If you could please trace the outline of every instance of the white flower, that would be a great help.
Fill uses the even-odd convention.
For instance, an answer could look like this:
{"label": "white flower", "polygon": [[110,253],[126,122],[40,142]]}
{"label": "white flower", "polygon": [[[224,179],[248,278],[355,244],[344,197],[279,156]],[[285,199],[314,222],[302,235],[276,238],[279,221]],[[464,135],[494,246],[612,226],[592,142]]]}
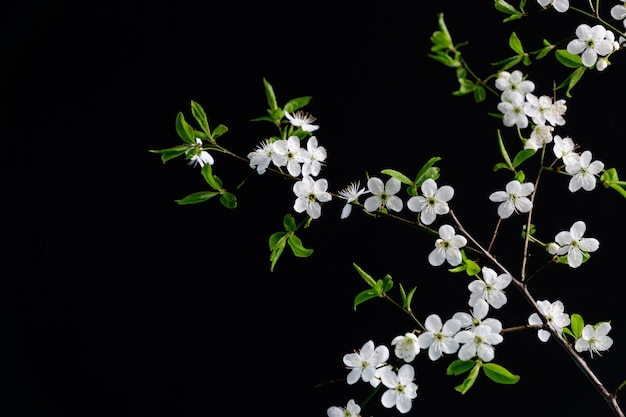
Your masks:
{"label": "white flower", "polygon": [[312,132],[318,129],[320,127],[312,124],[316,119],[316,118],[308,114],[301,111],[298,111],[291,115],[287,112],[285,112],[285,116],[293,126],[301,128],[304,132]]}
{"label": "white flower", "polygon": [[287,169],[290,175],[297,177],[301,174],[301,164],[310,158],[307,151],[300,146],[300,139],[296,136],[292,136],[285,140],[278,140],[273,143],[273,148],[276,155],[273,162],[278,166],[287,166]]}
{"label": "white flower", "polygon": [[[552,303],[546,300],[537,301],[540,310],[546,319],[548,324],[558,332],[561,333],[563,328],[570,324],[570,318],[568,314],[564,312],[564,306],[562,302],[558,300]],[[527,320],[530,325],[543,325],[543,322],[538,313],[532,313]],[[537,334],[539,339],[543,342],[546,342],[550,336],[550,332],[544,329],[539,329]]]}
{"label": "white flower", "polygon": [[595,352],[601,356],[599,352],[608,350],[612,346],[613,342],[612,338],[607,335],[611,329],[611,326],[609,322],[602,322],[595,327],[589,324],[588,324],[583,328],[581,338],[577,339],[574,346],[577,352],[588,351],[590,352],[591,358]]}
{"label": "white flower", "polygon": [[527,93],[534,91],[535,87],[534,82],[527,80],[525,80],[522,72],[518,70],[511,71],[513,72],[504,71],[498,72],[498,77],[495,82],[495,86],[501,91],[503,95],[513,92],[519,93],[523,97]]}
{"label": "white flower", "polygon": [[478,300],[483,299],[491,306],[498,309],[507,303],[507,298],[503,290],[509,285],[513,278],[508,274],[497,275],[496,271],[486,266],[483,266],[482,271],[483,278],[475,280],[468,285],[468,288],[471,292],[468,304],[473,307],[475,306]]}
{"label": "white flower", "polygon": [[329,202],[332,198],[331,194],[326,191],[328,187],[328,183],[326,179],[313,180],[311,176],[305,176],[303,179],[295,183],[293,187],[293,190],[297,198],[294,204],[294,210],[299,213],[306,211],[311,218],[316,219],[320,217],[321,213],[321,207],[319,202]]}
{"label": "white flower", "polygon": [[319,175],[322,165],[322,164],[326,159],[327,155],[327,151],[323,146],[319,146],[317,138],[313,136],[308,139],[307,144],[308,159],[304,159],[302,167],[302,175],[304,176],[308,175],[315,176]]}
{"label": "white flower", "polygon": [[569,165],[575,162],[578,154],[574,153],[575,145],[573,141],[570,137],[561,138],[559,135],[554,135],[554,141],[553,152],[557,158],[562,159],[565,165]]}
{"label": "white flower", "polygon": [[348,401],[348,402],[346,407],[341,407],[333,406],[327,409],[327,417],[360,417],[361,407],[352,399]]}
{"label": "white flower", "polygon": [[437,215],[447,214],[449,211],[448,201],[454,196],[454,189],[450,186],[446,185],[438,188],[436,183],[432,178],[428,178],[421,186],[422,195],[412,197],[407,201],[407,206],[411,211],[420,213],[420,220],[426,225],[430,225],[435,219]]}
{"label": "white flower", "polygon": [[435,242],[435,249],[429,254],[428,259],[429,263],[433,266],[440,266],[446,261],[452,266],[458,266],[462,261],[462,255],[460,249],[467,244],[467,239],[461,235],[456,235],[453,227],[447,224],[441,226],[439,229],[439,237]]}
{"label": "white flower", "polygon": [[542,124],[536,124],[533,128],[529,139],[525,141],[524,146],[525,149],[530,149],[537,150],[541,148],[546,144],[552,142],[552,133],[554,129],[553,126]]}
{"label": "white flower", "polygon": [[516,92],[512,92],[505,97],[502,101],[498,103],[497,108],[503,115],[503,124],[508,127],[516,126],[522,129],[528,127],[528,118],[524,111],[524,96]]}
{"label": "white flower", "polygon": [[511,180],[506,186],[504,191],[497,191],[492,193],[488,198],[493,202],[498,202],[500,203],[497,210],[499,216],[503,219],[510,217],[513,212],[522,213],[526,213],[530,211],[532,207],[532,203],[528,197],[534,190],[534,185],[529,182],[522,184],[517,180]]}
{"label": "white flower", "polygon": [[583,236],[586,230],[586,224],[582,221],[576,221],[571,227],[569,231],[560,231],[555,237],[556,243],[560,245],[560,249],[557,251],[557,255],[563,255],[567,254],[567,259],[569,267],[577,268],[582,264],[583,258],[583,253],[594,252],[599,248],[599,241],[594,238],[584,238]]}
{"label": "white flower", "polygon": [[350,215],[352,208],[352,202],[357,201],[360,196],[368,192],[364,188],[360,188],[360,181],[350,183],[347,187],[343,189],[338,192],[340,198],[345,199],[346,203],[342,210],[341,219],[345,219]]}
{"label": "white flower", "polygon": [[570,41],[567,46],[567,51],[572,54],[581,54],[583,64],[587,67],[593,67],[597,60],[598,56],[605,56],[613,51],[613,45],[611,40],[605,38],[607,31],[605,27],[599,24],[592,27],[586,24],[582,24],[577,27],[576,32],[577,39]]}
{"label": "white flower", "polygon": [[626,27],[626,2],[620,2],[622,3],[616,5],[611,8],[610,13],[613,18],[617,20],[621,20],[624,26]]}
{"label": "white flower", "polygon": [[524,104],[524,111],[526,115],[532,119],[534,124],[545,124],[547,120],[546,115],[549,111],[552,105],[552,100],[549,96],[543,95],[538,97],[531,93],[527,93],[525,97],[526,97],[526,101]]}
{"label": "white flower", "polygon": [[374,348],[374,342],[370,340],[361,347],[360,351],[347,354],[344,355],[343,360],[344,363],[350,371],[347,377],[347,383],[351,385],[361,379],[365,382],[369,382],[372,386],[376,387],[380,384],[379,373],[379,368],[385,364],[389,357],[389,351],[387,347],[383,345]]}
{"label": "white flower", "polygon": [[406,362],[412,362],[419,352],[420,348],[417,341],[417,337],[414,333],[408,332],[406,334],[394,337],[391,343],[392,346],[395,346],[395,354],[398,358],[402,359]]}
{"label": "white flower", "polygon": [[402,200],[396,195],[401,189],[401,184],[399,180],[391,176],[384,185],[382,180],[376,177],[371,177],[368,181],[368,190],[372,195],[365,200],[364,207],[367,211],[372,212],[382,208],[386,208],[398,212],[402,210],[403,206]]}
{"label": "white flower", "polygon": [[495,332],[491,326],[483,325],[478,325],[477,327],[467,330],[463,330],[455,335],[455,340],[462,345],[457,353],[460,360],[470,360],[477,355],[483,362],[489,362],[493,359],[495,354],[493,346],[503,342],[503,336]]}
{"label": "white flower", "polygon": [[443,353],[450,354],[455,353],[459,347],[458,342],[454,339],[454,335],[461,329],[461,323],[456,319],[448,319],[443,325],[440,317],[436,314],[431,314],[426,318],[425,325],[426,331],[418,336],[418,343],[421,349],[428,349],[429,358],[434,361],[440,358]]}
{"label": "white flower", "polygon": [[485,318],[489,310],[489,304],[483,299],[477,300],[472,309],[470,314],[463,312],[458,312],[454,314],[452,318],[459,320],[461,323],[462,329],[466,330],[474,328],[480,325],[486,325],[491,327],[495,333],[500,333],[503,324],[498,320],[494,318]]}
{"label": "white flower", "polygon": [[572,158],[569,164],[566,164],[565,168],[567,172],[572,175],[568,187],[571,192],[575,192],[581,188],[587,191],[590,191],[594,189],[596,185],[596,177],[601,173],[604,168],[604,163],[600,161],[592,161],[592,153],[588,150],[583,152],[580,156]]}
{"label": "white flower", "polygon": [[275,156],[273,148],[273,144],[268,140],[264,140],[251,152],[247,156],[250,161],[250,167],[257,170],[258,174],[263,174],[267,169]]}
{"label": "white flower", "polygon": [[206,164],[213,165],[214,161],[213,157],[206,151],[201,149],[203,143],[201,139],[195,138],[197,145],[191,150],[187,151],[187,153],[194,152],[193,156],[189,160],[188,164],[194,167],[199,165],[202,168]]}
{"label": "white flower", "polygon": [[551,4],[557,12],[563,13],[567,11],[569,8],[569,0],[537,0],[540,5],[545,8]]}
{"label": "white flower", "polygon": [[389,368],[384,372],[380,373],[383,384],[388,388],[381,396],[381,403],[387,408],[391,408],[395,406],[400,413],[406,413],[410,411],[412,406],[412,400],[417,397],[417,390],[418,386],[413,382],[415,372],[413,366],[404,363],[398,370],[397,374]]}

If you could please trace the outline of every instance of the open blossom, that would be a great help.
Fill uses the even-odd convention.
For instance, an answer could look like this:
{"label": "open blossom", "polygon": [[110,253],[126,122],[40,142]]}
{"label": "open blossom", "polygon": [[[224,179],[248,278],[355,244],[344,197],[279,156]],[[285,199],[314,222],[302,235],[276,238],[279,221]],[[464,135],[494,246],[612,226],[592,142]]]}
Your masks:
{"label": "open blossom", "polygon": [[426,331],[418,336],[418,343],[421,349],[428,349],[429,358],[434,361],[440,358],[443,353],[450,354],[457,352],[459,346],[458,342],[454,339],[454,335],[461,329],[461,323],[456,319],[448,319],[443,325],[440,317],[436,314],[431,314],[426,319],[424,324]]}
{"label": "open blossom", "polygon": [[372,195],[367,198],[364,203],[364,207],[367,211],[372,212],[382,208],[386,208],[398,212],[402,210],[403,206],[402,200],[396,195],[401,189],[401,184],[399,180],[393,177],[390,177],[385,184],[381,179],[372,176],[368,181],[368,190]]}
{"label": "open blossom", "polygon": [[523,95],[516,92],[514,92],[507,95],[502,101],[498,103],[497,108],[503,115],[503,124],[507,127],[517,126],[522,129],[528,127],[528,118],[524,110],[525,101]]}
{"label": "open blossom", "polygon": [[327,409],[327,417],[360,417],[361,407],[352,399],[347,402],[346,407],[333,406]]}
{"label": "open blossom", "polygon": [[293,126],[301,128],[304,132],[312,132],[318,129],[320,127],[312,124],[316,119],[316,118],[302,111],[298,111],[291,115],[287,112],[285,112],[285,116]]}
{"label": "open blossom", "polygon": [[332,198],[331,194],[327,192],[328,184],[327,179],[322,179],[314,180],[311,176],[306,176],[294,184],[293,190],[297,198],[294,204],[294,210],[299,213],[306,211],[311,218],[316,219],[320,217],[321,213],[321,206],[318,202],[329,202]]}
{"label": "open blossom", "polygon": [[571,192],[575,192],[582,188],[587,191],[593,190],[596,186],[596,177],[601,173],[604,168],[604,163],[600,161],[592,161],[592,153],[587,150],[578,156],[570,159],[568,164],[565,165],[566,172],[572,175],[568,187]]}
{"label": "open blossom", "polygon": [[504,100],[510,92],[519,93],[523,98],[525,94],[534,91],[535,85],[533,82],[525,79],[522,72],[518,70],[511,71],[513,72],[504,71],[500,71],[496,80],[495,85],[497,89],[503,92],[501,99]]}
{"label": "open blossom", "polygon": [[360,188],[360,181],[356,181],[351,183],[345,188],[338,192],[340,198],[345,199],[346,203],[343,208],[341,215],[341,219],[345,219],[350,215],[352,208],[352,202],[357,201],[360,196],[368,192],[365,188]]}
{"label": "open blossom", "polygon": [[605,37],[607,32],[605,27],[599,24],[592,27],[586,24],[582,24],[577,27],[576,32],[577,39],[571,40],[567,46],[567,51],[572,54],[581,55],[583,65],[590,68],[594,66],[599,56],[605,56],[613,51],[613,42]]}
{"label": "open blossom", "polygon": [[310,158],[307,151],[300,146],[300,139],[296,136],[291,136],[286,140],[282,139],[278,140],[273,143],[273,148],[275,155],[273,160],[278,167],[286,166],[290,175],[297,177],[301,175],[301,164]]}
{"label": "open blossom", "polygon": [[498,309],[507,303],[507,297],[503,290],[511,283],[512,279],[511,275],[507,274],[503,274],[497,275],[496,271],[486,266],[482,266],[482,279],[476,279],[467,286],[471,293],[468,304],[473,307],[475,306],[478,300],[483,299],[491,306]]}
{"label": "open blossom", "polygon": [[471,310],[471,314],[464,312],[458,312],[454,314],[452,318],[459,320],[461,323],[461,328],[465,330],[471,329],[481,325],[486,325],[491,327],[495,333],[499,333],[502,329],[502,323],[498,320],[494,318],[486,318],[487,314],[489,311],[489,305],[484,299],[478,299]]}
{"label": "open blossom", "polygon": [[467,244],[467,239],[461,235],[456,235],[453,227],[446,224],[439,227],[439,237],[435,242],[435,249],[429,254],[428,259],[429,263],[433,266],[440,266],[446,261],[452,266],[456,266],[462,263],[462,255],[460,249]]}
{"label": "open blossom", "polygon": [[308,153],[308,158],[303,159],[302,170],[302,175],[304,176],[308,175],[315,176],[319,175],[323,163],[327,157],[327,151],[323,146],[319,146],[317,138],[315,136],[311,136],[308,140],[306,149]]}
{"label": "open blossom", "polygon": [[575,162],[578,154],[574,152],[575,146],[574,142],[570,137],[566,137],[562,138],[558,135],[555,135],[553,141],[554,139],[553,151],[556,157],[563,160],[563,164],[567,165],[571,164]]}
{"label": "open blossom", "polygon": [[264,174],[275,156],[273,148],[273,144],[268,140],[264,140],[251,152],[246,156],[249,160],[249,166],[254,169],[256,169],[258,174]]}
{"label": "open blossom", "polygon": [[611,326],[609,322],[603,322],[595,326],[588,324],[584,326],[581,337],[576,340],[574,348],[578,352],[589,351],[591,356],[595,353],[600,354],[599,352],[607,350],[612,346],[613,342],[612,338],[607,335],[611,329]]}
{"label": "open blossom", "polygon": [[461,331],[455,335],[455,339],[461,346],[458,352],[459,359],[464,360],[470,360],[476,356],[484,362],[490,362],[495,356],[493,345],[497,345],[503,341],[503,336],[495,332],[491,326],[483,325],[479,325],[470,329]]}
{"label": "open blossom", "polygon": [[576,221],[571,227],[569,231],[560,231],[555,237],[555,241],[560,247],[556,254],[561,256],[567,254],[567,259],[569,267],[577,268],[582,264],[583,258],[583,253],[594,252],[599,248],[599,241],[594,238],[585,238],[583,237],[586,230],[586,224],[582,221]]}
{"label": "open blossom", "polygon": [[492,193],[489,197],[491,201],[500,203],[497,210],[499,216],[503,219],[510,217],[513,212],[522,213],[528,213],[532,207],[532,202],[528,197],[534,190],[534,184],[529,182],[523,184],[516,180],[511,180],[506,186],[504,191],[497,191]]}
{"label": "open blossom", "polygon": [[529,139],[524,142],[524,149],[530,149],[537,150],[541,148],[546,144],[552,142],[552,133],[554,129],[553,126],[542,124],[536,124],[533,128]]}
{"label": "open blossom", "polygon": [[380,383],[379,373],[383,372],[378,369],[383,369],[389,357],[389,351],[387,347],[383,345],[375,347],[373,341],[369,340],[362,347],[359,351],[344,355],[343,360],[344,363],[350,371],[347,377],[347,383],[351,385],[361,379],[365,382],[369,382],[372,386],[377,387]]}
{"label": "open blossom", "polygon": [[[552,303],[546,300],[537,301],[538,306],[547,321],[548,325],[555,329],[558,333],[562,332],[563,328],[570,324],[570,318],[568,314],[564,312],[564,306],[562,302],[558,300]],[[543,321],[540,317],[538,313],[532,313],[527,320],[530,325],[542,325]],[[544,329],[539,329],[537,334],[539,339],[543,342],[546,342],[550,336],[550,332]]]}
{"label": "open blossom", "polygon": [[569,0],[537,0],[537,1],[542,7],[546,7],[552,4],[552,5],[556,11],[562,13],[566,12],[569,8]]}
{"label": "open blossom", "polygon": [[395,406],[400,413],[406,413],[410,411],[412,407],[412,400],[417,397],[417,390],[418,386],[414,383],[415,371],[412,365],[408,364],[404,364],[398,369],[397,373],[387,367],[381,374],[382,383],[388,388],[381,396],[381,403],[387,408],[391,408]]}
{"label": "open blossom", "polygon": [[613,18],[617,20],[621,20],[624,26],[626,27],[626,2],[622,2],[619,4],[615,5],[611,8],[610,13]]}
{"label": "open blossom", "polygon": [[201,139],[195,138],[197,144],[196,147],[191,150],[187,151],[189,153],[194,152],[192,157],[189,160],[188,164],[192,166],[198,166],[202,167],[206,164],[213,165],[214,163],[214,158],[206,151],[201,149],[203,143]]}
{"label": "open blossom", "polygon": [[429,177],[421,186],[422,195],[411,197],[407,202],[407,206],[411,211],[420,213],[420,220],[426,225],[432,224],[437,215],[447,214],[449,211],[448,201],[454,196],[454,189],[450,186],[446,185],[438,188],[436,181]]}
{"label": "open blossom", "polygon": [[417,337],[414,333],[407,332],[403,335],[397,336],[392,340],[391,345],[396,347],[394,352],[397,357],[404,360],[406,362],[412,362],[419,352],[420,348],[418,344]]}

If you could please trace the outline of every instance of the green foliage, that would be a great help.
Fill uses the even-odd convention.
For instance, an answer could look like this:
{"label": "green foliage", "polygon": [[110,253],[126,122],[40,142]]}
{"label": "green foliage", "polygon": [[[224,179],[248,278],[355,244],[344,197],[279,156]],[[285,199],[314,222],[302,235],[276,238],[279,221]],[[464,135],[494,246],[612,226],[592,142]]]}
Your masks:
{"label": "green foliage", "polygon": [[300,238],[294,233],[301,227],[296,225],[295,220],[291,214],[286,214],[283,219],[283,226],[286,231],[281,231],[271,234],[268,241],[270,252],[270,271],[273,272],[276,265],[286,246],[289,246],[293,254],[297,257],[308,257],[312,255],[313,250],[304,247]]}
{"label": "green foliage", "polygon": [[[355,263],[352,264],[364,281],[372,288],[361,292],[355,297],[353,308],[355,310],[358,305],[372,298],[382,298],[386,297],[386,293],[393,287],[393,281],[390,275],[388,274],[382,279],[376,280]],[[404,301],[410,303],[410,298],[411,300],[413,290],[408,297]]]}
{"label": "green foliage", "polygon": [[478,376],[481,369],[486,376],[494,382],[501,384],[511,385],[516,383],[520,380],[520,376],[512,373],[502,366],[491,362],[483,363],[480,359],[472,360],[463,360],[457,359],[447,367],[446,374],[456,376],[469,372],[467,376],[460,385],[456,386],[455,390],[463,394],[467,393],[474,384]]}
{"label": "green foliage", "polygon": [[515,384],[520,380],[520,376],[513,374],[508,370],[502,366],[494,363],[483,363],[483,371],[488,378],[497,383],[502,384]]}

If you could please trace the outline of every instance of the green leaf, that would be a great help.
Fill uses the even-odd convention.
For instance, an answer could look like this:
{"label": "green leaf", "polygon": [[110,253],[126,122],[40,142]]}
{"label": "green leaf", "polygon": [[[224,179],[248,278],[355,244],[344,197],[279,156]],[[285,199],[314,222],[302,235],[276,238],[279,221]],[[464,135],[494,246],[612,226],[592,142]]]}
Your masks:
{"label": "green leaf", "polygon": [[476,103],[480,103],[483,102],[486,98],[486,90],[483,86],[479,85],[478,85],[476,89],[474,91],[474,99]]}
{"label": "green leaf", "polygon": [[393,281],[391,275],[387,274],[386,274],[381,283],[381,285],[380,287],[382,288],[383,292],[388,292],[393,286]]}
{"label": "green leaf", "polygon": [[296,231],[296,223],[294,217],[289,213],[284,216],[283,221],[283,225],[286,231],[288,232],[292,232]]}
{"label": "green leaf", "polygon": [[495,0],[495,4],[494,5],[497,10],[506,14],[512,15],[521,14],[522,14],[522,12],[517,10],[516,8],[509,3],[503,0]]}
{"label": "green leaf", "polygon": [[413,184],[411,180],[408,177],[401,173],[395,170],[391,169],[386,169],[381,171],[382,174],[388,175],[399,180],[400,182],[408,185],[412,185]]}
{"label": "green leaf", "polygon": [[520,55],[524,55],[525,53],[524,49],[520,40],[515,32],[512,32],[509,38],[509,45],[511,49]]}
{"label": "green leaf", "polygon": [[505,368],[500,365],[493,363],[483,363],[483,370],[486,376],[490,378],[493,381],[500,384],[514,384],[518,382],[521,376],[513,374]]}
{"label": "green leaf", "polygon": [[475,362],[471,360],[464,360],[456,359],[447,367],[446,372],[447,375],[459,375],[464,373],[470,370],[474,366]]}
{"label": "green leaf", "polygon": [[232,209],[237,207],[237,200],[236,196],[229,192],[222,192],[222,194],[220,198],[220,203],[227,208]]}
{"label": "green leaf", "polygon": [[178,112],[176,119],[176,130],[180,138],[185,142],[191,144],[195,146],[196,144],[195,137],[193,133],[193,129],[186,121],[182,112]]}
{"label": "green leaf", "polygon": [[569,53],[566,49],[559,49],[555,51],[555,56],[559,62],[561,62],[565,66],[569,68],[578,68],[582,66],[582,58],[578,55]]}
{"label": "green leaf", "polygon": [[464,264],[466,268],[466,272],[468,276],[474,276],[480,273],[481,269],[479,265],[475,262],[471,260],[467,259],[462,263]]}
{"label": "green leaf", "polygon": [[376,287],[376,281],[368,274],[361,268],[355,263],[353,263],[354,268],[356,269],[360,276],[364,279],[367,284],[374,288]]}
{"label": "green leaf", "polygon": [[400,286],[403,296],[402,294],[403,304],[403,308],[408,311],[412,311],[411,307],[412,299],[414,295],[417,288],[418,287],[413,287],[410,292],[405,297],[404,292],[401,283]]}
{"label": "green leaf", "polygon": [[211,136],[211,132],[209,126],[208,120],[205,112],[202,106],[198,103],[192,100],[191,101],[191,106],[192,114],[200,127],[210,138]]}
{"label": "green leaf", "polygon": [[269,243],[271,251],[270,258],[270,271],[273,272],[275,266],[283,251],[286,244],[286,234],[283,232],[277,232],[272,234],[269,239]]}
{"label": "green leaf", "polygon": [[579,82],[587,68],[588,67],[582,66],[576,70],[571,74],[567,77],[566,81],[568,81],[568,87],[566,91],[566,95],[569,99],[570,98],[572,97],[571,93],[570,93],[574,86]]}
{"label": "green leaf", "polygon": [[576,313],[570,315],[570,323],[572,331],[574,335],[577,339],[581,337],[582,335],[582,331],[585,325],[584,321],[581,315]]}
{"label": "green leaf", "polygon": [[364,302],[373,298],[379,298],[378,294],[375,290],[371,289],[364,291],[360,293],[355,297],[353,309],[356,310],[356,307],[360,304]]}
{"label": "green leaf", "polygon": [[507,167],[512,171],[515,172],[515,170],[507,151],[506,150],[501,134],[500,130],[498,129],[497,133],[498,137],[498,145]]}
{"label": "green leaf", "polygon": [[202,192],[191,193],[182,199],[176,200],[174,201],[180,205],[197,204],[208,200],[218,195],[218,192],[206,191],[200,191]]}
{"label": "green leaf", "polygon": [[476,363],[473,368],[463,382],[463,383],[455,387],[455,390],[461,393],[461,394],[465,394],[472,387],[476,380],[478,376],[480,369],[480,364]]}
{"label": "green leaf", "polygon": [[284,108],[284,112],[292,113],[295,111],[300,109],[308,104],[312,98],[311,96],[303,96],[305,97],[301,97],[290,100],[285,104]]}
{"label": "green leaf", "polygon": [[215,139],[219,138],[221,136],[228,131],[228,129],[225,125],[221,124],[220,124],[213,130],[212,135],[213,135],[212,138]]}
{"label": "green leaf", "polygon": [[214,190],[219,191],[222,189],[222,184],[218,177],[217,177],[212,174],[212,168],[210,164],[206,164],[202,167],[201,172],[205,180]]}
{"label": "green leaf", "polygon": [[442,158],[438,157],[432,157],[425,163],[416,176],[415,182],[414,182],[417,186],[421,186],[426,179],[431,178],[436,181],[439,177],[439,168],[432,166]]}
{"label": "green leaf", "polygon": [[519,151],[514,158],[512,164],[514,167],[518,167],[521,163],[532,156],[536,153],[536,151],[532,149],[524,149],[520,151]]}
{"label": "green leaf", "polygon": [[161,159],[163,163],[167,162],[167,161],[177,157],[184,154],[188,150],[191,148],[187,145],[179,145],[174,147],[160,150],[150,150],[148,152],[161,154]]}
{"label": "green leaf", "polygon": [[263,81],[267,100],[270,111],[278,108],[277,101],[273,88],[269,82],[264,78],[263,77]]}
{"label": "green leaf", "polygon": [[288,243],[292,250],[293,254],[297,257],[309,257],[313,253],[313,249],[308,249],[303,247],[301,239],[294,234],[290,232],[288,239]]}

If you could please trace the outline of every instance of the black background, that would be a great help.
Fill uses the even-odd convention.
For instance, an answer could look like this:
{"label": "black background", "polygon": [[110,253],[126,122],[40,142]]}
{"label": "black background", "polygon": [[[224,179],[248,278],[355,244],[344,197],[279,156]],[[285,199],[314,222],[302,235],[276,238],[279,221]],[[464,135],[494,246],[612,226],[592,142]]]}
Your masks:
{"label": "black background", "polygon": [[[274,86],[280,105],[297,96],[314,96],[307,109],[319,119],[318,140],[329,152],[325,174],[333,191],[390,167],[412,176],[432,156],[442,156],[440,182],[455,186],[453,208],[481,242],[488,242],[496,222],[495,207],[486,197],[509,180],[507,173],[491,171],[498,158],[495,130],[502,124],[486,114],[495,111],[495,99],[476,106],[470,97],[451,97],[458,84],[453,71],[426,57],[439,12],[444,12],[455,42],[470,41],[461,51],[478,73],[492,73],[489,63],[509,54],[506,38],[511,31],[534,36],[529,51],[539,47],[538,28],[552,41],[568,36],[557,30],[581,23],[580,19],[544,12],[533,24],[503,23],[490,2],[424,2],[313,4],[202,4],[182,2],[81,3],[54,1],[2,6],[2,150],[4,268],[0,298],[4,353],[0,368],[4,386],[1,405],[10,416],[201,416],[223,414],[325,415],[327,407],[365,398],[367,386],[347,386],[341,357],[371,339],[382,345],[413,327],[410,321],[381,300],[352,309],[352,298],[365,287],[351,265],[354,261],[377,278],[389,274],[407,288],[418,286],[413,308],[421,319],[432,312],[448,317],[465,307],[467,278],[427,265],[432,239],[406,227],[354,213],[348,221],[339,221],[340,202],[323,207],[323,216],[300,236],[315,252],[311,258],[295,259],[286,253],[270,274],[267,236],[281,229],[283,215],[292,212],[291,184],[270,175],[252,175],[237,194],[240,207],[231,212],[213,201],[195,206],[178,206],[174,200],[207,187],[197,171],[178,159],[165,164],[147,150],[171,147],[179,142],[173,123],[179,110],[190,116],[190,99],[203,104],[212,126],[222,123],[230,128],[222,143],[244,156],[273,129],[249,120],[265,114],[264,77]],[[587,264],[574,271],[563,265],[549,267],[530,287],[539,299],[562,299],[568,313],[579,312],[591,322],[612,319],[614,348],[591,363],[610,390],[626,378],[622,353],[625,337],[622,311],[623,199],[601,187],[592,193],[567,191],[565,176],[549,176],[542,185],[535,203],[543,209],[535,224],[545,241],[581,218],[602,245]],[[452,414],[458,407],[485,415],[612,415],[603,400],[555,343],[540,344],[533,332],[511,334],[496,350],[496,361],[523,377],[516,386],[499,386],[482,377],[465,397],[452,390],[461,379],[444,375],[450,357],[433,363],[421,355],[415,363],[419,395],[412,412]],[[622,111],[618,101],[624,88],[622,56],[601,75],[592,70],[574,91],[561,135],[570,135],[597,158],[624,173]],[[494,252],[517,271],[521,216],[504,221],[499,240],[513,243]],[[214,172],[233,188],[250,173],[242,162],[215,153]],[[495,313],[507,327],[524,323],[530,311],[511,287],[509,305]],[[568,72],[546,73],[541,62],[531,74],[539,94],[548,94],[554,81]],[[384,415],[377,404],[363,415]],[[544,260],[542,251],[536,251],[536,267]]]}

